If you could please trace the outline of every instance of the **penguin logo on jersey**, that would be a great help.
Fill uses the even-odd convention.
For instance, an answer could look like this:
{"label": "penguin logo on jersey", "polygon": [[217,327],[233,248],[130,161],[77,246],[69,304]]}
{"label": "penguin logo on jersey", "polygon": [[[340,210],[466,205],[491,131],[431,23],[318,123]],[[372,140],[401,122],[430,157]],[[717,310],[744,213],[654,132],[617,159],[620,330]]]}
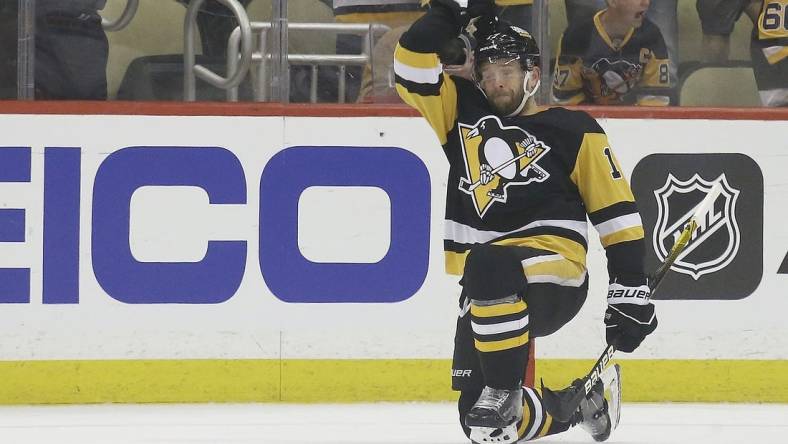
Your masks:
{"label": "penguin logo on jersey", "polygon": [[642,65],[630,63],[628,60],[616,60],[612,61],[606,58],[602,58],[594,63],[590,68],[598,74],[601,80],[601,94],[606,97],[615,94],[623,95],[627,93],[635,87],[641,75]]}
{"label": "penguin logo on jersey", "polygon": [[740,191],[731,187],[724,174],[712,181],[706,181],[697,174],[686,181],[680,181],[670,173],[666,182],[660,189],[653,191],[657,200],[658,212],[653,238],[653,245],[658,258],[662,261],[667,257],[675,239],[679,235],[698,205],[710,190],[715,182],[719,181],[723,190],[711,209],[699,223],[698,229],[693,235],[685,250],[680,254],[671,268],[678,272],[686,274],[697,280],[705,274],[713,273],[724,268],[733,261],[739,250],[741,236],[736,217],[736,205]]}
{"label": "penguin logo on jersey", "polygon": [[536,182],[543,182],[549,178],[549,173],[536,164],[551,148],[524,130],[516,126],[504,127],[496,116],[485,116],[472,126],[458,123],[467,177],[460,178],[459,189],[471,196],[478,214],[481,218],[495,202],[506,203],[508,195],[507,190],[510,186],[521,186]]}

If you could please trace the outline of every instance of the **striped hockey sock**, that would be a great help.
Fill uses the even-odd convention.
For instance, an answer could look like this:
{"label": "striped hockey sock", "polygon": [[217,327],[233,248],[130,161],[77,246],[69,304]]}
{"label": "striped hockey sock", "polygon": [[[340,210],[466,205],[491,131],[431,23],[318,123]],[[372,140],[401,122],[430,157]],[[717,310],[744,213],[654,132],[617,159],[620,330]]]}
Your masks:
{"label": "striped hockey sock", "polygon": [[570,427],[570,423],[563,423],[553,419],[552,416],[547,413],[542,404],[542,399],[540,394],[535,388],[523,387],[524,393],[523,400],[524,404],[522,421],[518,425],[518,435],[520,439],[531,440],[565,431]]}
{"label": "striped hockey sock", "polygon": [[475,347],[478,353],[486,385],[495,388],[511,389],[519,387],[523,376],[528,354],[527,348],[529,337],[528,311],[526,303],[516,295],[493,301],[485,301],[471,300],[471,324],[473,332]]}

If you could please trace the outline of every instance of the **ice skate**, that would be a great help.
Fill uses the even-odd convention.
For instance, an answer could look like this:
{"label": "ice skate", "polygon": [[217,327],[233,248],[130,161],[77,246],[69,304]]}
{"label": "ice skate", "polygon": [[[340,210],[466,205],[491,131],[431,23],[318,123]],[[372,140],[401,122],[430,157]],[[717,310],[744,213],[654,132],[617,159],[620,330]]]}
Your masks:
{"label": "ice skate", "polygon": [[523,396],[522,389],[507,390],[485,387],[477,401],[465,417],[465,425],[471,428],[471,440],[475,443],[481,444],[488,443],[502,443],[507,444],[518,441],[517,428],[517,423],[523,416]]}
{"label": "ice skate", "polygon": [[591,390],[582,400],[571,422],[578,425],[592,436],[595,441],[602,442],[608,439],[613,429],[617,427],[620,416],[620,366],[617,364],[610,367],[603,372],[600,378]]}

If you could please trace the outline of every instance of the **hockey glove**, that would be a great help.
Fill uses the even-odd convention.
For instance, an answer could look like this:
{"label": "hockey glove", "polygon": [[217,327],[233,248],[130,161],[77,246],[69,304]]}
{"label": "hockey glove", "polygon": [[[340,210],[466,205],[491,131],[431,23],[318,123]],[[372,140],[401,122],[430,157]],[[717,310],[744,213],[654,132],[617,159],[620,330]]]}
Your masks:
{"label": "hockey glove", "polygon": [[606,339],[608,344],[613,346],[618,350],[629,353],[635,350],[641,343],[647,335],[654,331],[657,326],[657,320],[654,309],[654,305],[649,301],[650,295],[650,290],[647,284],[629,286],[618,283],[615,281],[609,286],[607,299],[608,305],[605,315],[604,322],[606,326]]}
{"label": "hockey glove", "polygon": [[472,18],[488,15],[495,15],[495,7],[494,0],[428,0],[422,1],[422,5],[429,4],[431,8],[443,8],[451,12],[460,28],[464,30]]}

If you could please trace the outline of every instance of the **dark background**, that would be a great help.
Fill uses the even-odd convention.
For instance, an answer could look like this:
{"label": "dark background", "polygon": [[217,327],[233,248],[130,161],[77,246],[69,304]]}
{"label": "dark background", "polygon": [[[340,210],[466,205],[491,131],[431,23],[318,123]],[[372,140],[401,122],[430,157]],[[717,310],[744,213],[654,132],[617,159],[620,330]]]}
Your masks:
{"label": "dark background", "polygon": [[[743,154],[716,154],[656,154],[645,157],[636,166],[632,175],[632,188],[642,217],[646,235],[646,270],[651,273],[661,264],[654,250],[653,238],[658,216],[658,207],[654,191],[664,187],[670,173],[679,181],[687,181],[697,174],[706,181],[714,181],[724,173],[729,185],[740,192],[735,206],[735,217],[740,231],[740,246],[733,261],[720,270],[703,275],[696,281],[692,276],[672,270],[667,273],[654,299],[670,299],[693,300],[703,299],[730,300],[741,299],[750,295],[759,286],[763,272],[763,175],[755,160]],[[708,260],[719,256],[729,241],[727,230],[719,229],[688,256],[688,260]],[[684,214],[700,202],[705,193],[698,192],[680,196],[671,196],[671,221],[676,219],[676,213]],[[715,208],[720,210],[724,200],[718,199]],[[667,241],[669,250],[672,243],[672,238]]]}

